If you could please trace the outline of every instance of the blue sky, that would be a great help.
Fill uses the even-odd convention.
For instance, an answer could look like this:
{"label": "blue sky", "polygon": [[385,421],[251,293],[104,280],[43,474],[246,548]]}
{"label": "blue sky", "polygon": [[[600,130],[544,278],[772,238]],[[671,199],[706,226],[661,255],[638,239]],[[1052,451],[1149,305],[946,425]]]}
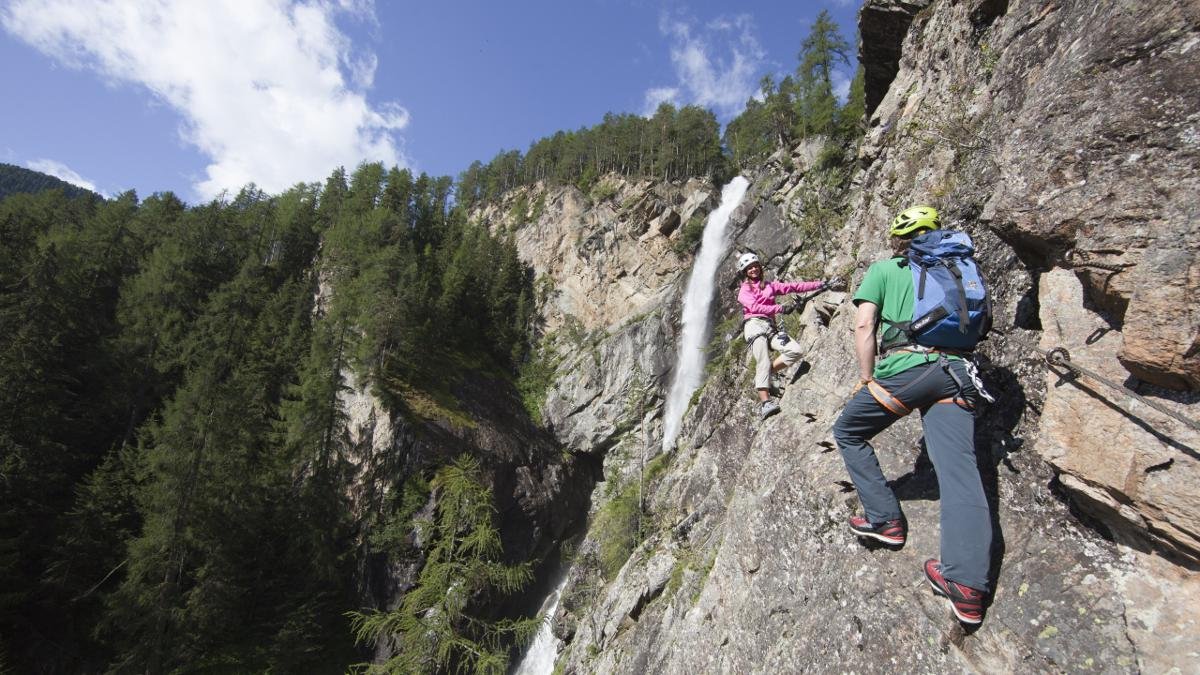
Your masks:
{"label": "blue sky", "polygon": [[[321,181],[335,167],[370,160],[440,175],[455,175],[475,159],[486,161],[505,148],[524,150],[540,136],[597,124],[606,112],[648,113],[661,100],[706,106],[724,123],[737,114],[764,75],[780,76],[794,70],[800,45],[818,11],[828,9],[852,45],[858,0],[709,2],[670,0],[517,0],[510,2],[307,0],[0,0],[0,85],[7,103],[0,107],[0,161],[34,168],[110,195],[132,188],[142,196],[167,189],[194,203],[253,182],[273,193],[302,181]],[[842,68],[841,81],[848,83],[851,67]]]}

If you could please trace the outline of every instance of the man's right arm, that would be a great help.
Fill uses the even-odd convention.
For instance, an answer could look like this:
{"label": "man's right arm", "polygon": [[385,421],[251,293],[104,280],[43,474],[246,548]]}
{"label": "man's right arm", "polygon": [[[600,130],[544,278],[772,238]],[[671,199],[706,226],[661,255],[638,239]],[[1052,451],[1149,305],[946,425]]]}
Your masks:
{"label": "man's right arm", "polygon": [[855,337],[855,347],[859,368],[859,384],[864,384],[872,379],[876,354],[875,333],[878,307],[873,303],[865,301],[860,301],[856,310],[854,331]]}

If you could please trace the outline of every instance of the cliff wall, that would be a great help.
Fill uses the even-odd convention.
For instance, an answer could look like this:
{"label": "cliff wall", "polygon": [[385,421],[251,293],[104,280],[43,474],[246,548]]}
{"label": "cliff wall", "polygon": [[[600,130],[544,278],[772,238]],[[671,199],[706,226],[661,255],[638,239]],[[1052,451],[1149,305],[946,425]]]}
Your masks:
{"label": "cliff wall", "polygon": [[[571,188],[530,187],[479,217],[515,232],[522,254],[542,280],[545,345],[562,359],[541,411],[547,427],[569,453],[602,459],[604,480],[592,495],[593,528],[578,542],[555,631],[565,641],[558,667],[566,672],[929,672],[1192,671],[1200,668],[1197,635],[1200,434],[1185,420],[1197,418],[1197,232],[1192,215],[1197,176],[1200,23],[1196,3],[870,0],[860,14],[871,114],[846,191],[829,197],[827,172],[814,165],[815,147],[801,146],[763,166],[734,219],[735,251],[755,249],[779,278],[846,276],[857,284],[869,263],[885,255],[884,229],[896,211],[928,202],[975,239],[994,296],[998,331],[979,349],[984,380],[998,401],[982,412],[976,435],[980,466],[994,514],[994,600],[980,629],[965,632],[921,577],[920,562],[938,554],[938,488],[914,418],[899,423],[875,442],[911,523],[910,542],[900,551],[862,547],[844,526],[859,505],[829,432],[855,381],[850,304],[842,294],[826,294],[791,326],[813,369],[782,395],[783,414],[759,423],[737,327],[731,263],[721,281],[708,379],[688,410],[676,450],[661,455],[661,402],[674,358],[681,289],[687,273],[686,223],[714,207],[715,186],[636,184],[611,177],[605,189],[586,196]],[[604,506],[636,486],[639,506],[634,549],[619,570],[605,572]],[[1178,417],[1166,416],[1128,393],[1047,364],[1041,352],[1058,346],[1069,350],[1071,361],[1135,391]],[[814,214],[842,213],[813,227]]]}

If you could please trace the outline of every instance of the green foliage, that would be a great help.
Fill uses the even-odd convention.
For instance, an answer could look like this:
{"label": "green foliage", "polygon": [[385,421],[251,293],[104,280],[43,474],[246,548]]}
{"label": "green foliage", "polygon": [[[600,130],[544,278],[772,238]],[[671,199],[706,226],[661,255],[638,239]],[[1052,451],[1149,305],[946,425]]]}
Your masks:
{"label": "green foliage", "polygon": [[531,222],[537,222],[545,211],[546,200],[546,196],[545,192],[539,192],[538,195],[533,204],[530,219]]}
{"label": "green foliage", "polygon": [[979,46],[980,51],[981,65],[986,77],[990,79],[999,60],[1000,52],[986,42],[981,42]]}
{"label": "green foliage", "polygon": [[616,195],[618,190],[618,185],[613,181],[605,180],[597,183],[592,189],[590,193],[590,197],[594,203],[598,203],[610,199]]}
{"label": "green foliage", "polygon": [[855,75],[851,82],[847,102],[838,112],[838,135],[846,139],[854,139],[859,137],[863,134],[865,127],[865,70],[861,64],[857,67]]}
{"label": "green foliage", "polygon": [[825,144],[819,152],[814,164],[814,168],[819,171],[828,171],[839,167],[843,165],[845,158],[845,150],[836,143],[830,142]]}
{"label": "green foliage", "polygon": [[562,360],[554,351],[549,341],[544,341],[520,367],[517,380],[517,388],[521,396],[523,404],[531,419],[540,425],[542,423],[541,408],[545,403],[549,389],[554,381],[558,366]]}
{"label": "green foliage", "polygon": [[645,465],[643,481],[650,483],[664,473],[669,466],[673,457],[673,453],[662,453]]}
{"label": "green foliage", "polygon": [[[705,371],[706,377],[724,370],[730,358],[742,355],[745,345],[740,328],[742,323],[742,317],[739,311],[725,319],[713,329],[712,336],[709,343],[706,347],[707,358]],[[726,337],[732,334],[734,338],[727,341]]]}
{"label": "green foliage", "polygon": [[[695,106],[679,108],[664,103],[650,118],[629,114],[606,114],[601,124],[572,132],[560,132],[534,142],[523,156],[518,150],[501,152],[487,164],[475,162],[458,177],[456,197],[459,204],[469,207],[483,201],[495,201],[507,190],[541,181],[557,184],[573,184],[588,194],[603,175],[610,173],[634,177],[657,177],[668,181],[705,176],[722,183],[732,174],[727,159],[721,148],[719,123],[711,112]],[[597,201],[608,198],[606,187],[591,197]]]}
{"label": "green foliage", "polygon": [[682,228],[677,239],[673,245],[673,249],[679,256],[693,251],[698,247],[702,238],[706,218],[704,214],[697,213],[692,215]]}
{"label": "green foliage", "polygon": [[[470,421],[449,391],[467,370],[490,373],[502,383],[525,361],[533,286],[511,240],[493,237],[448,204],[452,181],[366,163],[350,174],[339,169],[320,187],[303,185],[273,198],[250,186],[229,200],[188,207],[168,193],[139,202],[132,192],[107,201],[69,198],[60,190],[14,195],[0,202],[0,321],[0,379],[0,530],[0,631],[6,663],[17,671],[194,670],[320,672],[341,670],[356,657],[345,611],[353,605],[352,581],[366,551],[355,542],[347,487],[353,476],[345,395],[353,382],[374,386],[393,411]],[[412,517],[427,500],[420,467],[404,467],[392,503],[368,505],[386,516],[369,535],[372,551],[412,557]]]}
{"label": "green foliage", "polygon": [[613,496],[598,512],[593,527],[593,531],[599,545],[599,561],[602,574],[607,581],[614,578],[643,537],[641,526],[642,515],[637,482],[631,482],[615,489]]}
{"label": "green foliage", "polygon": [[708,556],[698,570],[699,573],[697,582],[691,598],[693,605],[699,598],[699,596],[712,569],[714,567],[717,553],[714,549]]}
{"label": "green foliage", "polygon": [[692,605],[696,602],[715,561],[715,550],[702,558],[700,553],[686,548],[678,551],[678,558],[672,569],[666,589],[667,597],[673,597],[681,588],[688,570],[695,571],[694,587],[690,599]]}
{"label": "green foliage", "polygon": [[524,222],[529,211],[529,206],[528,195],[523,192],[517,196],[509,210],[509,218],[519,225]]}
{"label": "green foliage", "polygon": [[836,24],[823,9],[803,41],[796,73],[785,77],[777,83],[769,76],[762,78],[758,95],[748,101],[743,112],[726,126],[723,138],[735,165],[742,168],[755,165],[780,148],[789,148],[799,139],[820,136],[850,140],[861,136],[864,112],[863,77],[861,66],[852,82],[847,103],[840,108],[833,90],[832,73],[837,62],[848,64],[849,43],[841,36]]}
{"label": "green foliage", "polygon": [[[450,419],[460,426],[473,424],[458,408],[450,389],[463,371],[481,364],[513,374],[525,358],[528,341],[526,331],[535,308],[531,280],[511,238],[495,238],[484,227],[467,221],[463,209],[448,206],[449,181],[421,175],[414,180],[408,171],[392,171],[385,179],[377,164],[360,166],[326,231],[321,266],[336,289],[324,321],[338,324],[333,333],[344,338],[341,362],[350,363],[389,406],[413,417]],[[330,179],[335,195],[342,181],[335,176]],[[527,207],[518,202],[514,209],[523,213]]]}
{"label": "green foliage", "polygon": [[389,496],[388,514],[378,526],[371,529],[368,538],[373,550],[405,557],[412,551],[412,536],[419,525],[413,518],[428,502],[431,488],[430,481],[418,473],[408,477],[400,488],[391,492]]}
{"label": "green foliage", "polygon": [[61,190],[66,196],[74,198],[99,199],[98,195],[90,191],[49,175],[28,169],[5,163],[0,163],[0,201],[9,195],[25,193],[30,194],[53,190]]}
{"label": "green foliage", "polygon": [[849,66],[848,55],[850,45],[838,32],[838,27],[826,10],[821,10],[802,44],[797,72],[798,88],[795,104],[797,109],[797,134],[802,137],[817,135],[831,136],[835,134],[838,105],[833,91],[832,76],[833,68],[838,61]]}
{"label": "green foliage", "polygon": [[688,566],[687,560],[682,557],[676,560],[673,566],[666,586],[665,593],[666,597],[673,597],[682,585],[683,578]]}
{"label": "green foliage", "polygon": [[773,79],[766,75],[760,83],[759,97],[748,100],[744,111],[727,125],[724,135],[724,143],[731,153],[735,164],[740,167],[747,167],[771,154],[778,147],[786,147],[793,141],[794,109],[792,102],[794,95],[794,81],[788,76],[777,86]]}
{"label": "green foliage", "polygon": [[522,589],[533,578],[530,564],[505,565],[490,489],[485,487],[479,461],[466,455],[439,470],[431,484],[437,504],[435,518],[424,526],[432,543],[415,586],[391,612],[350,612],[356,638],[361,643],[387,639],[396,647],[394,655],[383,664],[363,666],[369,672],[406,673],[454,670],[467,672],[503,674],[508,666],[508,641],[526,642],[538,630],[539,619],[491,621],[472,612],[471,603],[481,593],[512,594]]}

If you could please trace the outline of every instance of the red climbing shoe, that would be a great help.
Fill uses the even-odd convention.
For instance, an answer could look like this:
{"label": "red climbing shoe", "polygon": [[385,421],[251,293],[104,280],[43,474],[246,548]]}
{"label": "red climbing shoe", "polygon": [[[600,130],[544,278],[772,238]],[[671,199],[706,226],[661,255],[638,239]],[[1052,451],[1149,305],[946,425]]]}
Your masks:
{"label": "red climbing shoe", "polygon": [[984,592],[946,579],[942,575],[940,562],[935,559],[928,559],[924,565],[924,572],[935,594],[943,596],[949,599],[954,613],[961,622],[969,624],[978,624],[982,622]]}

